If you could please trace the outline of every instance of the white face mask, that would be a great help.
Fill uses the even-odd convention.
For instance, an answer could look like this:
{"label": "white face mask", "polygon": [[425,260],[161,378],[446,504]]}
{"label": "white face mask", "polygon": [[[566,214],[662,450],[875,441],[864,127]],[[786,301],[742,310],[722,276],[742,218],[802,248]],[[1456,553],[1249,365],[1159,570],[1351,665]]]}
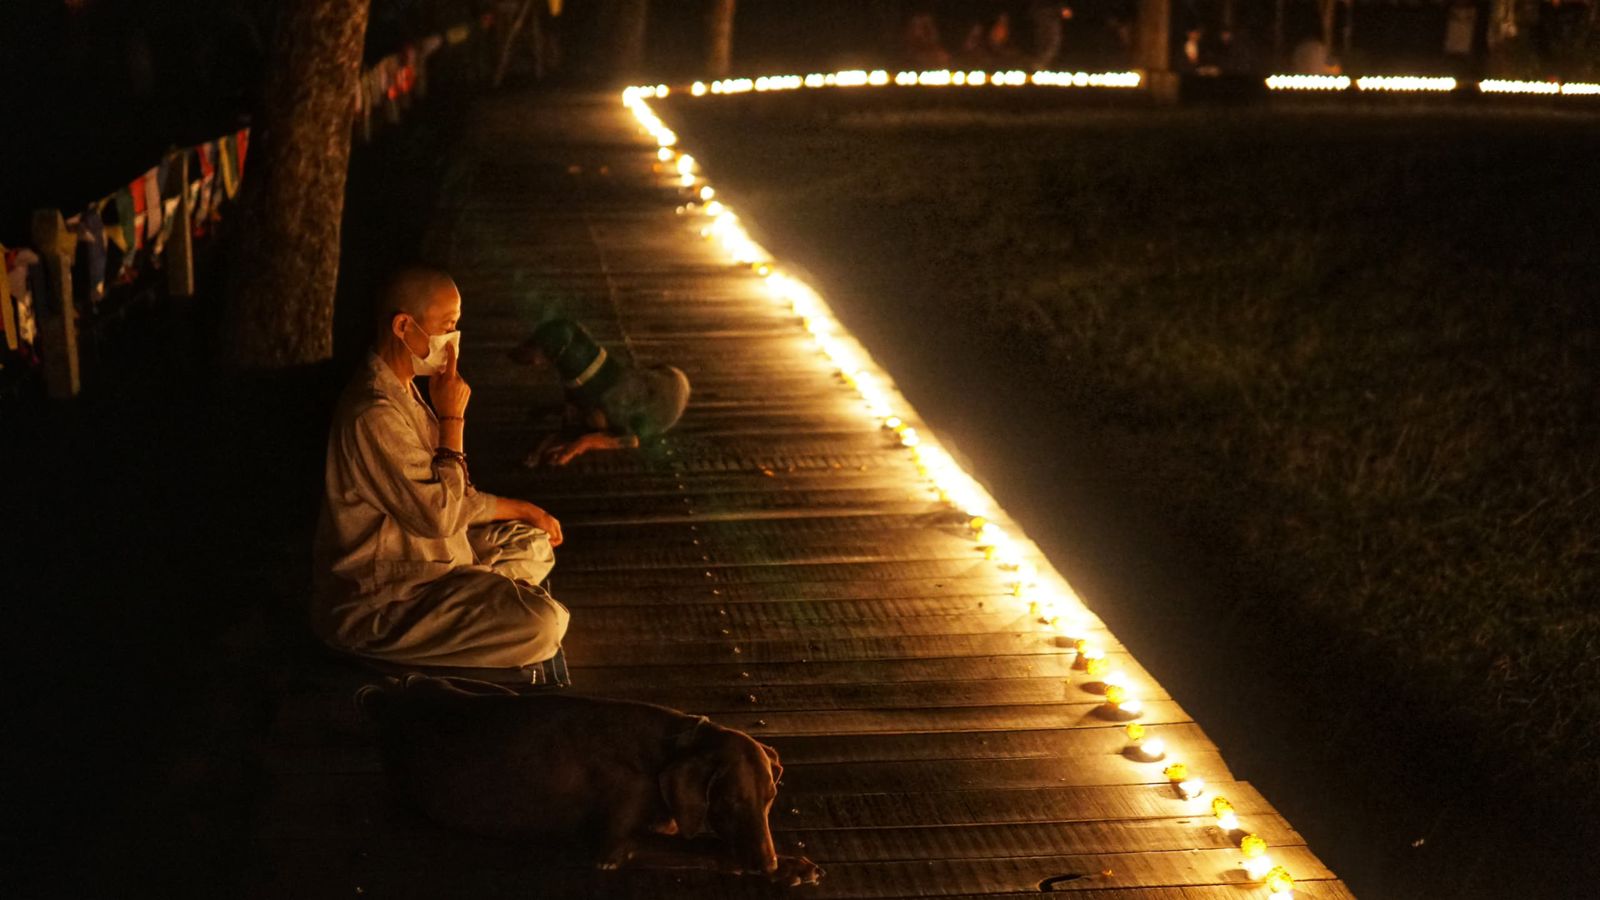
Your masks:
{"label": "white face mask", "polygon": [[[426,357],[419,357],[412,353],[413,370],[415,375],[428,376],[436,373],[443,368],[447,360],[447,345],[455,346],[459,360],[460,331],[459,330],[437,335],[429,335],[429,350]],[[418,331],[422,330],[419,324]]]}

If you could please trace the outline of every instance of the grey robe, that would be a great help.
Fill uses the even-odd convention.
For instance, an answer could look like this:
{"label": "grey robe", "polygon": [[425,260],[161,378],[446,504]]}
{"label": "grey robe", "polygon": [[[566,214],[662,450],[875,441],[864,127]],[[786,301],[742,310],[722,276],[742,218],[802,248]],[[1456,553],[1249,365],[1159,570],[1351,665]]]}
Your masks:
{"label": "grey robe", "polygon": [[402,382],[375,353],[341,396],[330,432],[325,472],[326,496],[317,532],[312,628],[323,641],[339,650],[392,661],[445,666],[515,667],[545,660],[554,654],[568,624],[568,611],[538,585],[553,566],[553,551],[544,532],[522,522],[490,522],[498,498],[472,488],[460,463],[434,461],[439,424],[411,381]]}

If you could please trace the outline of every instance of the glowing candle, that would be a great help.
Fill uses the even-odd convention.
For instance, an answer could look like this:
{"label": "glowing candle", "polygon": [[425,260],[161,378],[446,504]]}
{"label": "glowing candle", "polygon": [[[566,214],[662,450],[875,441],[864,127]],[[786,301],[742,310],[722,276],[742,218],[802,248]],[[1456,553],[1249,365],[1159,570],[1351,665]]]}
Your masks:
{"label": "glowing candle", "polygon": [[710,185],[706,185],[700,190],[699,195],[701,201],[709,201],[714,197],[716,192]]}
{"label": "glowing candle", "polygon": [[1204,794],[1205,784],[1204,780],[1198,777],[1195,777],[1177,782],[1176,787],[1180,795],[1184,799],[1192,799]]}
{"label": "glowing candle", "polygon": [[1265,885],[1273,898],[1286,898],[1292,896],[1293,890],[1293,879],[1288,871],[1281,865],[1272,868],[1267,874],[1264,880]]}
{"label": "glowing candle", "polygon": [[1212,802],[1213,815],[1216,817],[1219,827],[1228,832],[1239,830],[1239,822],[1230,802],[1222,797],[1217,797]]}
{"label": "glowing candle", "polygon": [[1251,878],[1259,880],[1265,878],[1275,866],[1271,856],[1263,852],[1260,856],[1246,859],[1242,866]]}

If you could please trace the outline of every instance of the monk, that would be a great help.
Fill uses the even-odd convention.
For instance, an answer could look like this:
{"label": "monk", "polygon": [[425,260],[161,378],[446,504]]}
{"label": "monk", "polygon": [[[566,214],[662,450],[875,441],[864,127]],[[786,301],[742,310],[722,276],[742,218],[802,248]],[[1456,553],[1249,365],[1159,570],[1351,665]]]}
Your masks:
{"label": "monk", "polygon": [[[371,353],[338,402],[329,437],[325,473],[326,497],[318,526],[312,623],[315,634],[336,650],[392,662],[446,667],[523,667],[549,659],[558,651],[570,614],[540,585],[554,564],[553,548],[562,544],[561,523],[532,502],[477,491],[469,476],[463,430],[471,390],[458,371],[461,297],[451,278],[442,271],[412,266],[395,273],[382,293],[377,333]],[[426,375],[431,409],[412,379]]]}

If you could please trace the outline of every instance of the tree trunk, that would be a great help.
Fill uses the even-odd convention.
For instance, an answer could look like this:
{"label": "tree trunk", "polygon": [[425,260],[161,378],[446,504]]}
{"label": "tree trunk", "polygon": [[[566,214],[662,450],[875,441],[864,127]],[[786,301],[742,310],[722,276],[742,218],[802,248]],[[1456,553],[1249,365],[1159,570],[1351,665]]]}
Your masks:
{"label": "tree trunk", "polygon": [[1138,10],[1138,30],[1136,66],[1148,73],[1168,72],[1171,66],[1170,29],[1170,0],[1140,0]]}
{"label": "tree trunk", "polygon": [[269,54],[260,114],[253,130],[243,201],[231,253],[222,351],[228,365],[244,368],[278,368],[330,359],[333,349],[333,307],[339,264],[340,229],[350,149],[352,108],[361,61],[370,0],[285,0]]}
{"label": "tree trunk", "polygon": [[1335,43],[1335,29],[1338,0],[1319,0],[1319,14],[1321,26],[1322,43],[1326,53],[1331,56]]}
{"label": "tree trunk", "polygon": [[528,23],[531,16],[536,24],[538,14],[535,10],[535,3],[542,5],[546,0],[522,0],[508,27],[504,29],[501,38],[501,45],[494,74],[490,85],[495,88],[501,87],[508,71],[517,40],[523,29]]}
{"label": "tree trunk", "polygon": [[608,0],[603,19],[606,43],[609,49],[611,75],[623,79],[628,79],[639,75],[643,67],[649,0]]}
{"label": "tree trunk", "polygon": [[731,70],[733,33],[736,0],[711,0],[707,18],[708,42],[708,73],[711,78],[726,78]]}
{"label": "tree trunk", "polygon": [[1283,68],[1287,59],[1287,49],[1285,45],[1285,34],[1286,0],[1276,0],[1274,7],[1273,34],[1273,60],[1275,65]]}

